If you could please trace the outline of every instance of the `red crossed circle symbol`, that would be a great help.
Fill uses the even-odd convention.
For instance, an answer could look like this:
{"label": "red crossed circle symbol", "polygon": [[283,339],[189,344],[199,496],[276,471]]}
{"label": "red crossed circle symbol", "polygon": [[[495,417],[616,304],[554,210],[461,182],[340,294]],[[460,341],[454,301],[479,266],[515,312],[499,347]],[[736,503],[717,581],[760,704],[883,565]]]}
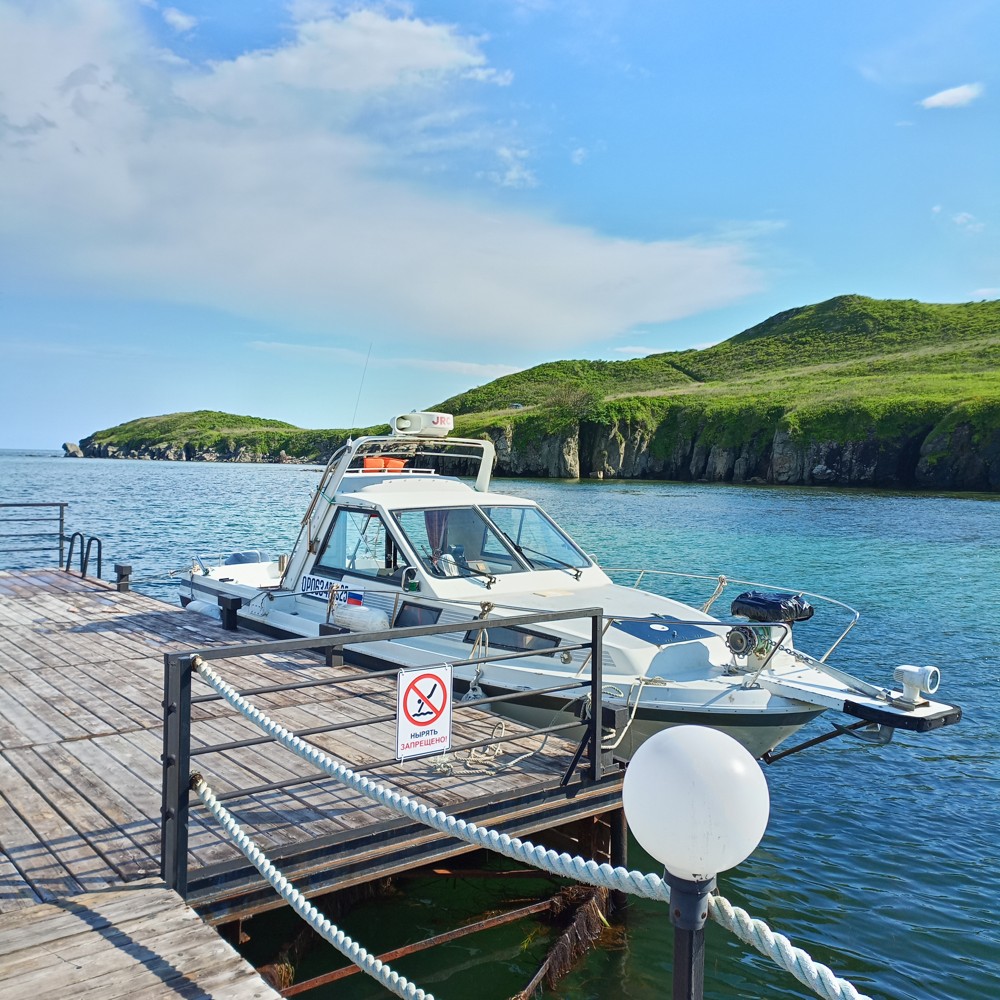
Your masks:
{"label": "red crossed circle symbol", "polygon": [[[403,710],[409,722],[416,726],[425,726],[433,724],[439,720],[447,706],[448,694],[437,675],[427,673],[420,675],[410,682],[405,691],[403,701]],[[411,713],[411,696],[413,700],[413,710]]]}

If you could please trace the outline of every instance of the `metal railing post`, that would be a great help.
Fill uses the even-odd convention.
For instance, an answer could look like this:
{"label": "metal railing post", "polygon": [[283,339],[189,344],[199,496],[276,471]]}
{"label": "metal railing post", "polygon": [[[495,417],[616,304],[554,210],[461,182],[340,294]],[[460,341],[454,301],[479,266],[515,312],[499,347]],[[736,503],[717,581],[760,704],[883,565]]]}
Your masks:
{"label": "metal railing post", "polygon": [[601,615],[594,615],[591,619],[591,693],[590,744],[589,748],[591,779],[596,782],[602,779],[602,732],[603,708],[602,697],[603,623]]}
{"label": "metal railing post", "polygon": [[59,506],[59,557],[58,564],[61,568],[63,564],[65,532],[65,513],[66,503],[60,501]]}
{"label": "metal railing post", "polygon": [[163,713],[164,724],[162,770],[161,877],[168,887],[173,889],[184,899],[187,894],[188,814],[189,810],[190,766],[191,682],[193,656],[164,655],[165,667]]}

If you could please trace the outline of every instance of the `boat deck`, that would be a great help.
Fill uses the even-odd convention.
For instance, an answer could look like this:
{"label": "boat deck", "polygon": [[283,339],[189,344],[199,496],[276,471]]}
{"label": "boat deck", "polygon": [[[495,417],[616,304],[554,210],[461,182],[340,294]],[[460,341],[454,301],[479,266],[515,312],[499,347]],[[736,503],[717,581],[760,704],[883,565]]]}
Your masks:
{"label": "boat deck", "polygon": [[[51,570],[0,573],[0,913],[97,892],[160,874],[160,845],[163,659],[164,652],[229,645],[238,637],[210,619],[135,593],[119,593],[107,583]],[[412,796],[466,818],[522,834],[619,809],[621,776],[616,770],[600,783],[560,787],[573,746],[558,738],[530,735],[508,744],[494,761],[423,758],[367,770],[369,764],[394,757],[395,724],[384,721],[310,738],[330,754]],[[467,851],[467,846],[403,819],[323,776],[317,780],[234,799],[226,803],[248,834],[310,894],[361,882]],[[198,802],[192,803],[189,846],[190,902],[209,920],[220,922],[281,904]],[[292,729],[384,716],[395,711],[395,685],[391,678],[370,677],[344,688],[316,687],[254,696],[254,703]],[[286,781],[311,773],[308,765],[272,742],[196,758],[196,766],[217,793]],[[213,661],[213,667],[239,689],[360,672],[352,667],[328,667],[317,653],[272,653]],[[261,733],[220,700],[195,704],[192,711],[192,747],[257,737]],[[484,739],[503,727],[509,735],[518,725],[480,712],[463,712],[455,716],[456,742]],[[198,679],[193,694],[210,693]]]}

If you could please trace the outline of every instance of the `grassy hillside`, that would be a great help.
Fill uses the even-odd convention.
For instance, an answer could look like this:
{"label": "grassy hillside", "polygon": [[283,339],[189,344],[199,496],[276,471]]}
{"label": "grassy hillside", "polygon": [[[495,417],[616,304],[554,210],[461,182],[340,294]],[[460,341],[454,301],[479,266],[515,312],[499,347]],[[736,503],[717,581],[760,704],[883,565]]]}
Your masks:
{"label": "grassy hillside", "polygon": [[[329,454],[353,432],[345,429],[317,430],[303,429],[286,422],[206,410],[137,419],[94,434],[80,442],[84,450],[110,446],[122,452],[139,451],[162,451],[187,448],[196,452],[213,451],[223,455],[234,454],[241,449],[264,456],[276,457],[283,450],[288,456],[316,459]],[[388,430],[387,424],[359,430],[363,433],[381,433]]]}
{"label": "grassy hillside", "polygon": [[[843,296],[818,304],[784,311],[712,348],[659,354],[628,361],[560,360],[501,378],[429,407],[455,413],[458,432],[469,435],[485,434],[488,428],[510,427],[522,441],[538,439],[582,420],[603,424],[625,421],[655,431],[654,446],[666,448],[681,435],[697,435],[705,442],[733,443],[781,427],[793,434],[829,441],[859,440],[873,432],[884,435],[967,422],[977,435],[1000,428],[1000,301],[947,305]],[[317,458],[327,455],[351,433],[385,431],[385,427],[348,430],[305,430],[283,422],[207,411],[140,419],[95,434],[80,445],[111,445],[123,451],[190,447],[230,455],[241,449],[263,455]]]}
{"label": "grassy hillside", "polygon": [[[624,419],[652,426],[685,424],[691,430],[711,424],[717,436],[742,439],[757,426],[774,426],[776,421],[793,433],[835,440],[852,440],[874,429],[887,434],[904,425],[936,423],[953,411],[983,430],[1000,424],[1000,301],[944,305],[843,296],[815,305],[789,310],[706,350],[663,353],[630,362],[559,362],[510,376],[438,404],[462,416],[457,422],[463,433],[476,433],[498,422],[514,426],[578,417],[604,422]],[[512,401],[528,405],[528,410],[510,411]]]}

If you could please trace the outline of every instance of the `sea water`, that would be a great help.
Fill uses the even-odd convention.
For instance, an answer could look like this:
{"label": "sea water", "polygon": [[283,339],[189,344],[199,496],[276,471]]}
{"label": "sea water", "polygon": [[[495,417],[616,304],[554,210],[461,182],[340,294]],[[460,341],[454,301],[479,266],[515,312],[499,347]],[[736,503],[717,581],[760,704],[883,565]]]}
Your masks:
{"label": "sea water", "polygon": [[[861,611],[861,621],[832,655],[831,663],[881,684],[899,663],[938,664],[943,676],[939,698],[962,706],[962,723],[925,735],[900,733],[884,748],[840,738],[765,768],[772,813],[762,845],[744,864],[718,878],[721,892],[877,1000],[968,1000],[1000,996],[1000,699],[998,592],[1000,501],[998,497],[644,482],[573,483],[497,480],[496,489],[536,498],[601,564],[718,574],[831,596]],[[289,552],[320,471],[313,467],[65,459],[53,454],[0,452],[0,501],[68,501],[67,530],[103,538],[105,565],[131,563],[136,590],[176,603],[176,584],[169,572],[239,548]],[[377,954],[553,890],[549,881],[438,879],[404,882],[398,897],[358,905],[339,920],[345,931]],[[524,988],[547,951],[549,935],[527,920],[401,960],[393,966],[442,1000],[504,1000]],[[653,1000],[670,994],[671,930],[665,905],[633,900],[624,934],[591,953],[549,997]],[[706,995],[714,998],[811,997],[814,993],[711,922],[706,931]],[[817,616],[796,628],[797,643],[810,651],[827,648],[847,620],[817,601]],[[360,975],[309,994],[344,1000],[387,996],[380,986]],[[665,591],[703,601],[715,581],[669,581]],[[274,932],[259,919],[247,923],[251,959],[262,960],[264,940]],[[632,843],[629,867],[658,871],[654,862]],[[340,965],[339,957],[313,953],[310,973]],[[801,733],[802,739],[830,729],[822,718]]]}

